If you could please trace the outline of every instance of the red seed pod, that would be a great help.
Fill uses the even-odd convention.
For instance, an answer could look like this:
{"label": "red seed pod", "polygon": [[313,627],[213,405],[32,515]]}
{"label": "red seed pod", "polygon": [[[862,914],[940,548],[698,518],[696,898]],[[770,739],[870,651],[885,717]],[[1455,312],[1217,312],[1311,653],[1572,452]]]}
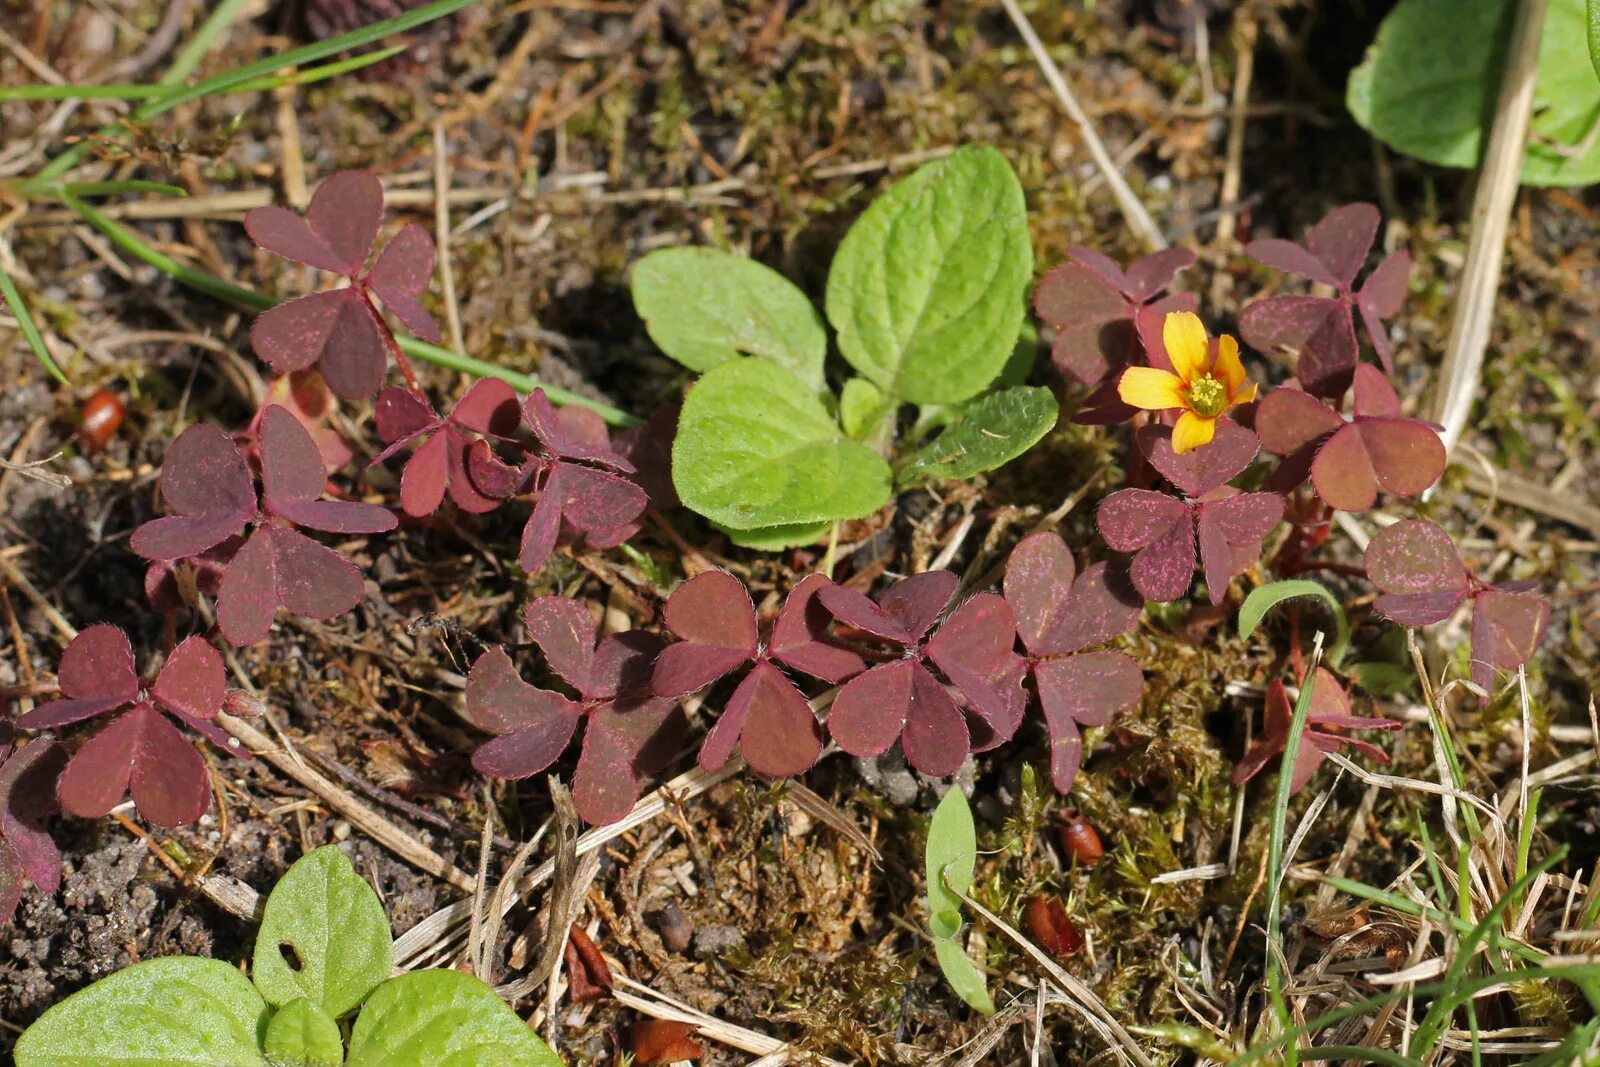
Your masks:
{"label": "red seed pod", "polygon": [[102,388],[93,393],[84,403],[81,410],[82,425],[80,435],[84,445],[89,452],[94,453],[104,448],[115,434],[123,420],[125,412],[124,405],[115,393],[108,389]]}
{"label": "red seed pod", "polygon": [[1066,912],[1059,899],[1055,897],[1035,896],[1030,899],[1025,909],[1025,920],[1033,940],[1048,954],[1058,959],[1066,959],[1083,950],[1084,942],[1081,934]]}
{"label": "red seed pod", "polygon": [[1061,842],[1064,853],[1074,859],[1081,866],[1093,866],[1105,854],[1098,832],[1080,815],[1074,814],[1066,820],[1060,831]]}

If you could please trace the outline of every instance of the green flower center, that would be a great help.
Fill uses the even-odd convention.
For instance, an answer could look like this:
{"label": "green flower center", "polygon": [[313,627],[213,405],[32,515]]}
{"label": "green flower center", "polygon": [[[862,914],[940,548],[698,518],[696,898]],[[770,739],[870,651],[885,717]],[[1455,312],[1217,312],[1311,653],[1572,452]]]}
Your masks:
{"label": "green flower center", "polygon": [[1197,414],[1206,418],[1218,417],[1228,406],[1227,390],[1223,383],[1210,375],[1201,375],[1191,382],[1188,391],[1189,406]]}

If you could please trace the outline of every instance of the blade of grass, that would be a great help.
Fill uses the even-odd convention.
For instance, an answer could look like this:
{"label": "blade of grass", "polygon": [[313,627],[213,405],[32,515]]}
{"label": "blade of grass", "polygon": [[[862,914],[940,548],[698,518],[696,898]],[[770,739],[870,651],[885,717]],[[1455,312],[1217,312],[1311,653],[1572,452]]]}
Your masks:
{"label": "blade of grass", "polygon": [[189,77],[208,53],[246,9],[251,0],[221,0],[189,40],[180,49],[160,79],[161,84],[168,87],[177,86]]}
{"label": "blade of grass", "polygon": [[[65,99],[151,99],[171,94],[174,90],[173,85],[158,83],[125,85],[36,85],[0,87],[0,102],[17,101],[53,101]],[[261,77],[234,87],[233,92],[255,92],[268,91],[286,85],[310,85],[382,62],[406,51],[406,45],[394,45],[331,63],[301,69],[284,74]]]}
{"label": "blade of grass", "polygon": [[15,318],[24,337],[47,372],[61,384],[70,385],[69,381],[51,356],[38,329],[27,307],[8,272],[0,268],[0,292]]}
{"label": "blade of grass", "polygon": [[[90,225],[131,255],[194,289],[256,311],[269,309],[280,302],[274,298],[179,263],[150,245],[136,233],[68,193],[62,200]],[[618,408],[542,382],[535,377],[499,367],[482,360],[408,336],[396,340],[406,355],[472,376],[497,378],[524,392],[542,388],[553,403],[586,407],[594,411],[613,427],[640,426],[642,420]]]}
{"label": "blade of grass", "polygon": [[[143,122],[191,100],[233,91],[256,79],[275,74],[287,67],[297,67],[379,41],[390,35],[404,32],[471,6],[479,0],[435,0],[425,6],[342,35],[299,47],[229,70],[186,87],[175,87],[171,94],[150,100],[132,111],[125,120],[129,125]],[[88,141],[69,148],[47,164],[32,178],[17,187],[25,195],[37,195],[38,190],[57,180],[81,161],[88,149]],[[118,140],[128,131],[119,123],[101,130],[101,137]]]}

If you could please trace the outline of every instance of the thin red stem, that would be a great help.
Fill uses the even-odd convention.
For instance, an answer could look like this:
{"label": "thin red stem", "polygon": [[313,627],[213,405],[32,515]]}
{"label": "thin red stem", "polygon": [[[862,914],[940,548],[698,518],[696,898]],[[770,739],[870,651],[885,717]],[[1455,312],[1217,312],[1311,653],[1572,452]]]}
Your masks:
{"label": "thin red stem", "polygon": [[420,399],[426,402],[427,398],[409,362],[404,355],[387,324],[372,299],[364,278],[353,282],[368,309],[377,321],[386,344],[390,353],[401,370],[410,391]]}

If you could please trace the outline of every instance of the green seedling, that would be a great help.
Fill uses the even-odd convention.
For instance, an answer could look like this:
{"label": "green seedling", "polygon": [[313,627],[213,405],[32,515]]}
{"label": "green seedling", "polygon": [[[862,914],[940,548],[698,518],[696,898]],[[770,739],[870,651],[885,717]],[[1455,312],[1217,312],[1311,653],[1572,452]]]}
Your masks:
{"label": "green seedling", "polygon": [[[673,451],[673,479],[682,502],[731,533],[737,542],[765,547],[815,542],[833,522],[871,515],[899,489],[935,480],[970,478],[1019,456],[1054,425],[1058,407],[1047,389],[1019,385],[1032,363],[1032,344],[1019,346],[1033,261],[1021,187],[1007,161],[991,147],[968,147],[919,169],[870,206],[847,233],[832,262],[825,295],[826,321],[804,293],[778,273],[749,259],[707,247],[656,251],[637,265],[631,285],[636,306],[661,351],[701,375],[686,398]],[[830,325],[838,353],[853,372],[834,393],[827,371]],[[900,433],[900,412],[916,404],[919,416]]]}
{"label": "green seedling", "polygon": [[993,1014],[995,1010],[982,973],[968,956],[959,938],[963,926],[961,916],[962,896],[970,893],[977,851],[975,827],[969,804],[959,788],[951,788],[938,806],[930,823],[925,857],[930,914],[929,927],[934,940],[936,957],[948,984],[965,1003],[984,1014]]}
{"label": "green seedling", "polygon": [[232,1067],[394,1067],[448,1063],[460,1067],[561,1067],[561,1061],[483,981],[455,970],[423,970],[390,977],[395,961],[388,920],[376,893],[335,846],[326,846],[301,857],[275,886],[265,904],[249,977],[224,961],[186,956],[147,960],[110,975],[52,1007],[21,1035],[14,1050],[17,1067],[68,1067],[74,1065],[228,1064]]}

